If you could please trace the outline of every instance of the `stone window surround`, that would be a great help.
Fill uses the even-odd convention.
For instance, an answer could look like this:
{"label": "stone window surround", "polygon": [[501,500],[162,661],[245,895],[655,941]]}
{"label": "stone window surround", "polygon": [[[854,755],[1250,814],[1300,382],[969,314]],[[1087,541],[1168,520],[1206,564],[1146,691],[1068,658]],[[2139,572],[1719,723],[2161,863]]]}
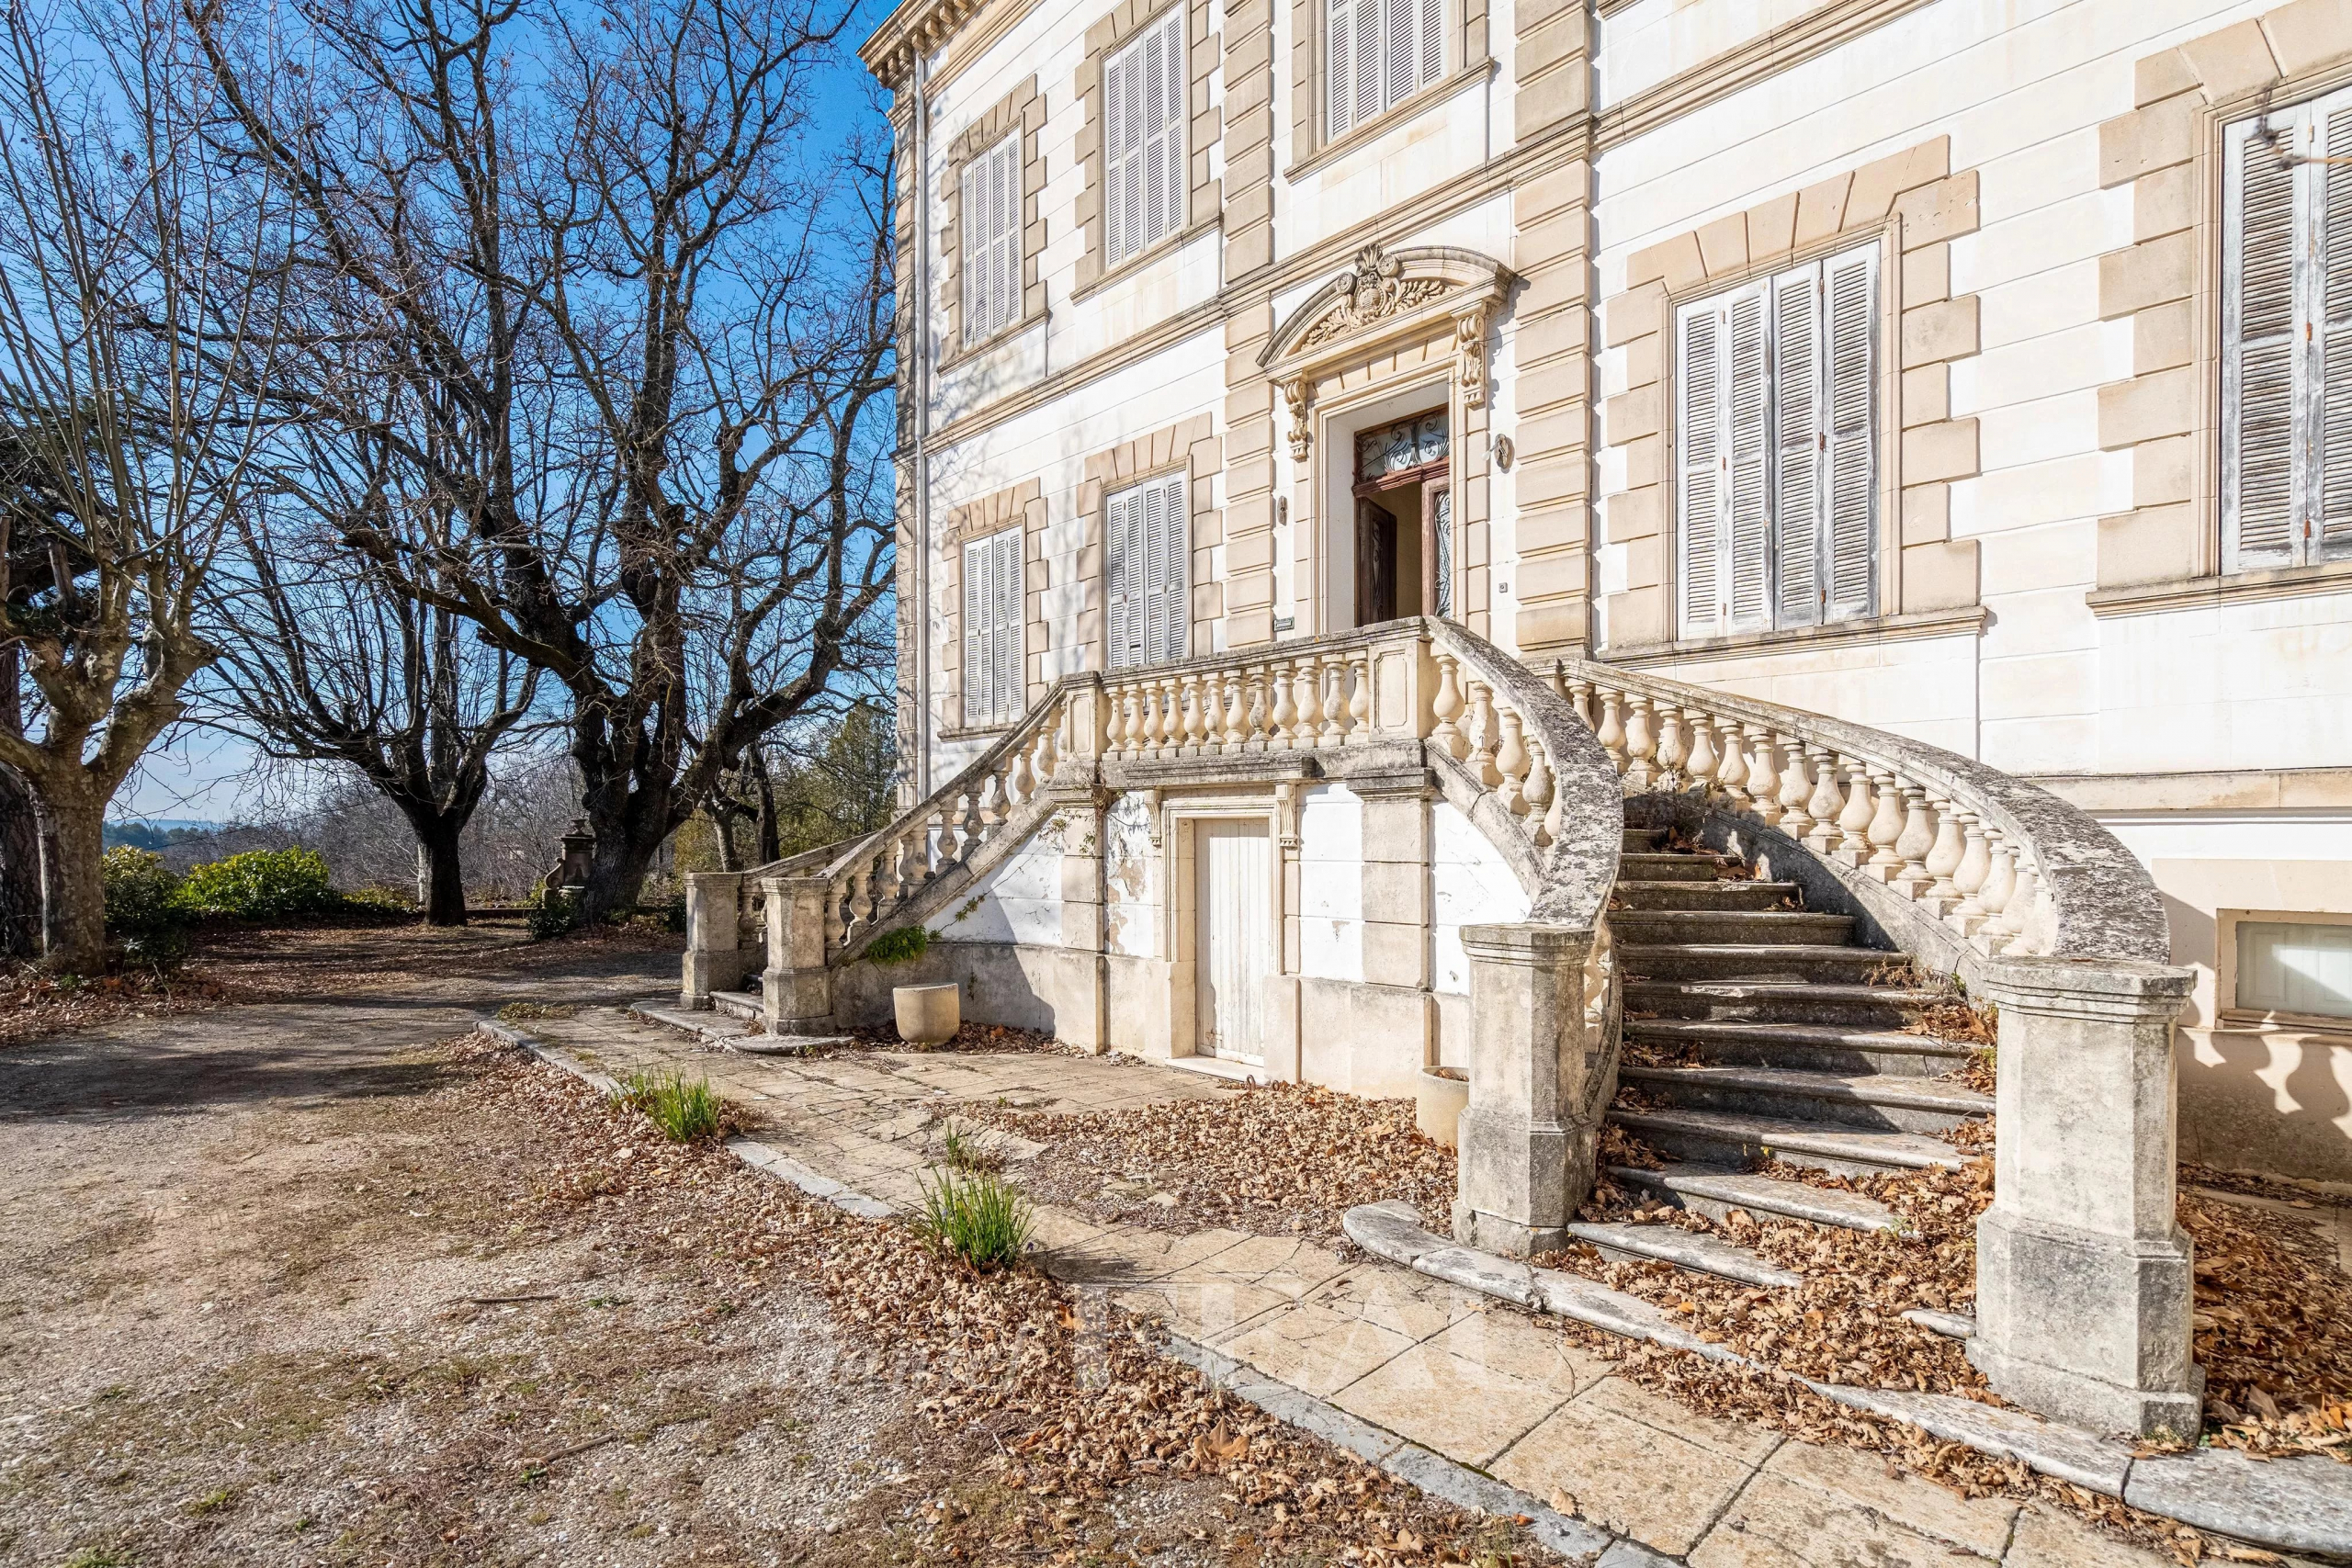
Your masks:
{"label": "stone window surround", "polygon": [[2100,257],[2100,319],[2132,321],[2134,374],[2098,389],[2098,439],[2101,449],[2131,453],[2133,510],[2098,519],[2096,589],[2086,599],[2095,615],[2155,612],[2233,600],[2290,597],[2352,589],[2346,562],[2322,562],[2222,575],[2220,486],[2223,132],[2229,124],[2259,111],[2266,96],[2283,106],[2352,84],[2352,43],[2324,0],[2301,0],[2138,60],[2133,110],[2100,124],[2100,186],[2132,186],[2134,243]]}
{"label": "stone window surround", "polygon": [[[1608,657],[1643,660],[1764,650],[1777,647],[1962,629],[1980,622],[1976,541],[1950,538],[1949,486],[1978,472],[1977,421],[1950,418],[1949,364],[1979,352],[1977,298],[1950,295],[1950,241],[1977,229],[1978,172],[1951,172],[1949,137],[1940,137],[1637,251],[1628,260],[1626,288],[1604,306],[1604,347],[1626,352],[1626,389],[1603,400],[1604,445],[1627,450],[1627,489],[1604,499],[1605,542],[1634,548],[1628,588],[1610,595]],[[1866,619],[1762,632],[1680,638],[1672,604],[1676,578],[1671,348],[1675,309],[1781,268],[1871,243],[1881,244],[1882,302],[1882,411],[1879,614]]]}
{"label": "stone window surround", "polygon": [[[1081,299],[1218,225],[1222,208],[1221,182],[1211,175],[1211,151],[1221,135],[1221,113],[1211,102],[1211,87],[1221,58],[1219,35],[1210,30],[1208,0],[1125,0],[1086,30],[1084,58],[1073,76],[1073,95],[1080,104],[1082,121],[1074,147],[1084,175],[1074,209],[1085,238],[1071,298]],[[1124,43],[1160,19],[1178,4],[1186,7],[1185,49],[1187,95],[1184,150],[1189,188],[1185,224],[1114,265],[1108,265],[1104,228],[1103,113],[1101,86],[1104,63]]]}
{"label": "stone window surround", "polygon": [[1002,733],[1011,724],[967,726],[964,721],[962,671],[963,557],[965,545],[1014,526],[1023,529],[1023,665],[1026,704],[1034,703],[1044,688],[1036,668],[1046,642],[1046,628],[1042,623],[1038,536],[1048,521],[1040,480],[1032,479],[952,508],[941,536],[936,591],[944,607],[944,628],[940,670],[944,710],[952,718],[936,738],[944,740]]}
{"label": "stone window surround", "polygon": [[1380,113],[1335,138],[1326,136],[1324,55],[1329,0],[1291,0],[1292,118],[1291,164],[1283,171],[1285,180],[1295,180],[1374,139],[1406,120],[1449,99],[1466,87],[1487,81],[1496,69],[1489,47],[1487,0],[1446,0],[1455,23],[1447,34],[1454,62],[1451,70]]}
{"label": "stone window surround", "polygon": [[[939,302],[946,322],[942,340],[941,370],[982,352],[1043,320],[1047,313],[1046,289],[1039,276],[1039,259],[1046,241],[1046,225],[1039,207],[1047,172],[1042,145],[1046,107],[1034,73],[964,130],[949,145],[939,194],[944,212],[938,238],[942,255]],[[1022,299],[1018,319],[989,337],[968,345],[962,339],[961,184],[967,164],[1012,135],[1020,135]]]}
{"label": "stone window surround", "polygon": [[1104,607],[1108,583],[1104,520],[1109,494],[1182,468],[1188,474],[1186,561],[1188,610],[1186,650],[1189,656],[1210,651],[1214,625],[1223,616],[1223,585],[1209,569],[1212,549],[1221,542],[1215,491],[1223,465],[1223,442],[1215,433],[1213,416],[1204,411],[1178,423],[1086,457],[1077,496],[1077,515],[1082,523],[1082,537],[1073,577],[1086,586],[1076,643],[1088,650],[1087,668],[1108,670]]}
{"label": "stone window surround", "polygon": [[2240,1006],[2237,995],[2237,928],[2240,923],[2282,922],[2329,925],[2352,925],[2352,912],[2226,908],[2216,910],[2213,956],[2215,1018],[2211,1027],[2238,1031],[2276,1030],[2305,1034],[2352,1036],[2352,1019],[2304,1014],[2283,1014]]}

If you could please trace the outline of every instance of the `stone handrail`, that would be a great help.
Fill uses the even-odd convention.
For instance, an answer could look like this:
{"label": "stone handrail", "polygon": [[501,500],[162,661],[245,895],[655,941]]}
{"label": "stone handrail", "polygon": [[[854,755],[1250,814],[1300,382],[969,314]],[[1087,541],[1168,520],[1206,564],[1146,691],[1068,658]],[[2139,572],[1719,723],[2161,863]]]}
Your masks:
{"label": "stone handrail", "polygon": [[1689,792],[1772,829],[1911,902],[1954,932],[1974,958],[2042,956],[2166,964],[2169,931],[2154,885],[2130,852],[2086,813],[2039,786],[1924,742],[1761,701],[1583,660],[1562,659],[1549,662],[1551,682],[1589,726],[1632,792]]}

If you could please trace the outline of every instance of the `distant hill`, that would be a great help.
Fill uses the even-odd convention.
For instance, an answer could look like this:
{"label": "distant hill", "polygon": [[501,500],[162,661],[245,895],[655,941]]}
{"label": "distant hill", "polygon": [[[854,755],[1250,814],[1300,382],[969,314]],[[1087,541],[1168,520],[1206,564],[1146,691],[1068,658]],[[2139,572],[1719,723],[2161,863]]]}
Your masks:
{"label": "distant hill", "polygon": [[184,839],[206,836],[219,831],[220,824],[206,820],[158,818],[145,820],[107,822],[104,829],[104,844],[107,849],[125,846],[158,852]]}

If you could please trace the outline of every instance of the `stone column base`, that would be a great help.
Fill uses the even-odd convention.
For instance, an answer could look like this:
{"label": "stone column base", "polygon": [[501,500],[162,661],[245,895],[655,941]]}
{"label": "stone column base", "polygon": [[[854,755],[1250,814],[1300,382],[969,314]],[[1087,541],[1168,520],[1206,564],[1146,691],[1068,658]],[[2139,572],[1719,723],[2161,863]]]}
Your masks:
{"label": "stone column base", "polygon": [[1515,1257],[1558,1248],[1569,1240],[1566,1226],[1590,1191],[1596,1167],[1597,1128],[1530,1122],[1473,1104],[1463,1111],[1457,1122],[1460,1179],[1453,1211],[1453,1235],[1464,1244]]}
{"label": "stone column base", "polygon": [[761,975],[763,1014],[770,1034],[833,1033],[834,1030],[830,971],[824,970],[770,970]]}
{"label": "stone column base", "polygon": [[[2095,1431],[2148,1437],[2168,1433],[2193,1440],[2201,1425],[2202,1369],[2165,1349],[2184,1346],[2193,1288],[2193,1246],[2178,1229],[2169,1240],[2136,1240],[2028,1221],[1994,1210],[1979,1218],[1977,1244],[1978,1332],[1965,1347],[1969,1359],[2007,1399],[2045,1415]],[[2168,1364],[2145,1365],[2152,1351]]]}

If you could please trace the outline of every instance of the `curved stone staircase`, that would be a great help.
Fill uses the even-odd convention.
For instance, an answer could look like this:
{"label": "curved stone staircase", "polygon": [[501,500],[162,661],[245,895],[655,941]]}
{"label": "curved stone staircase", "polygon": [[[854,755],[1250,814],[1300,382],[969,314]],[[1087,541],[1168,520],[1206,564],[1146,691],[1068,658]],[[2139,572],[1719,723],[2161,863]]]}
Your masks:
{"label": "curved stone staircase", "polygon": [[[1974,1048],[1905,1031],[1906,1023],[1944,993],[1911,985],[1905,956],[1857,943],[1850,917],[1803,909],[1795,884],[1752,879],[1735,857],[1669,844],[1668,829],[1628,828],[1611,909],[1625,1001],[1619,1095],[1608,1120],[1668,1160],[1663,1169],[1612,1165],[1611,1178],[1651,1201],[1721,1218],[1735,1207],[1762,1218],[1862,1230],[1892,1226],[1893,1213],[1867,1197],[1757,1172],[1764,1160],[1848,1176],[1961,1165],[1967,1156],[1939,1135],[1994,1109],[1989,1098],[1945,1078]],[[1796,1282],[1749,1252],[1668,1225],[1579,1222],[1569,1230],[1613,1255],[1656,1259],[1768,1286]]]}

